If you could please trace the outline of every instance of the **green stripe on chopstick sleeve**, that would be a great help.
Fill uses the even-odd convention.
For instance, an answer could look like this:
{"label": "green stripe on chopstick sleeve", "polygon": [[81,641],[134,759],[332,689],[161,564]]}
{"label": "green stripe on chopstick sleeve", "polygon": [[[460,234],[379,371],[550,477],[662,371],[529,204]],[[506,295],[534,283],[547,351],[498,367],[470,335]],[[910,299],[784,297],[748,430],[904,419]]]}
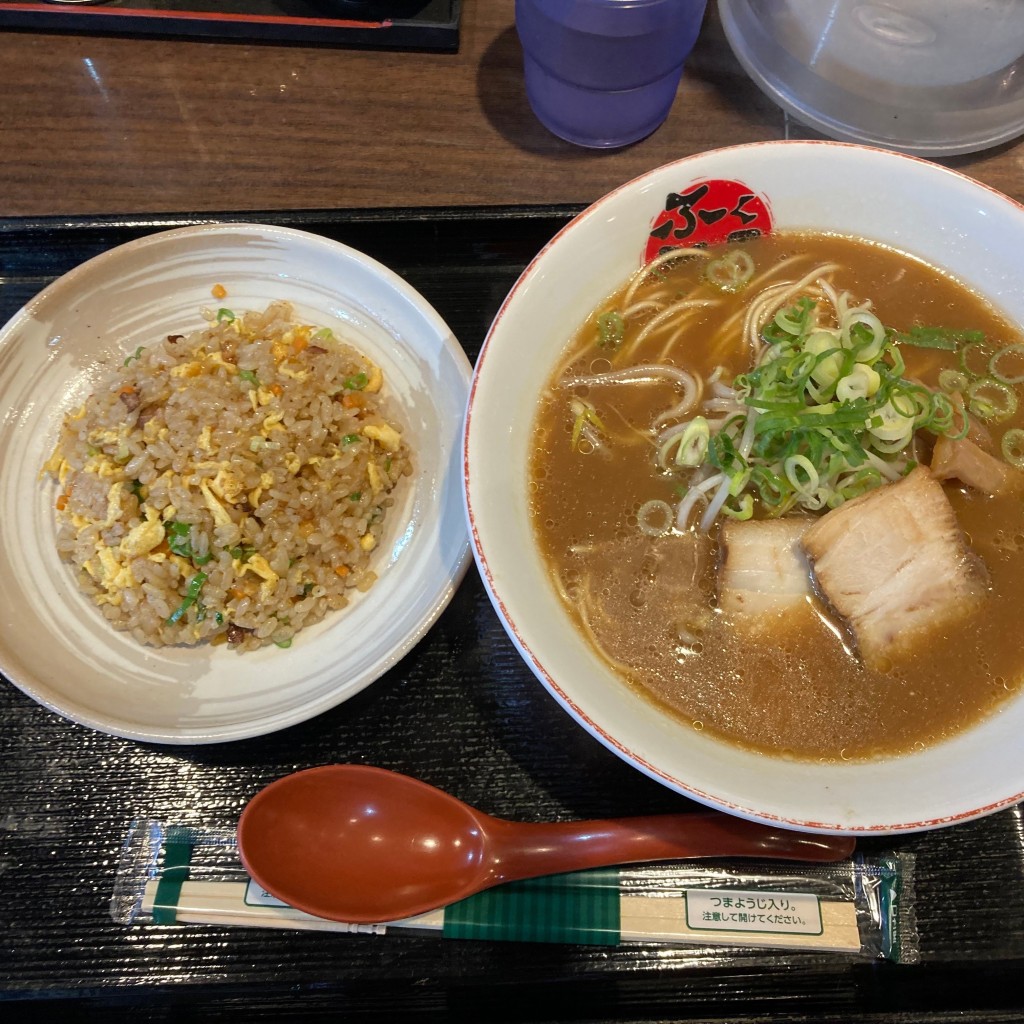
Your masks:
{"label": "green stripe on chopstick sleeve", "polygon": [[152,915],[154,924],[174,924],[182,886],[188,875],[193,849],[192,837],[187,830],[172,825],[167,831],[163,849],[163,866],[154,899]]}
{"label": "green stripe on chopstick sleeve", "polygon": [[618,944],[620,936],[620,882],[618,870],[600,869],[545,877],[510,883],[487,890],[445,908],[443,930],[444,938],[459,938],[614,945]]}

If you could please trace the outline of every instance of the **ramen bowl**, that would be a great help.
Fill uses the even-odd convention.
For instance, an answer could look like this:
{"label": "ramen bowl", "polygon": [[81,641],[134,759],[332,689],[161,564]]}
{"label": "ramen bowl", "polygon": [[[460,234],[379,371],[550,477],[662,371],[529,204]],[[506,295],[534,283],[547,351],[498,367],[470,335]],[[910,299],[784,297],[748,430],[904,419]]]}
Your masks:
{"label": "ramen bowl", "polygon": [[[261,224],[209,224],[153,234],[111,249],[67,273],[38,294],[0,332],[0,571],[5,583],[0,621],[0,671],[27,695],[74,722],[114,735],[159,743],[211,743],[265,734],[310,718],[349,699],[393,666],[423,636],[447,604],[471,559],[462,506],[459,442],[471,367],[452,332],[424,298],[391,270],[356,250],[306,231]],[[77,588],[73,568],[58,556],[54,510],[60,487],[40,472],[55,446],[63,419],[141,348],[206,327],[201,310],[263,311],[271,300],[288,300],[297,320],[333,331],[383,370],[383,390],[414,458],[415,472],[401,483],[372,556],[376,582],[343,608],[298,631],[293,642],[241,653],[224,644],[148,646],[110,625],[94,602]]]}
{"label": "ramen bowl", "polygon": [[809,761],[768,755],[717,738],[663,709],[620,680],[579,631],[559,597],[532,529],[530,468],[537,401],[565,347],[589,315],[664,247],[741,238],[753,231],[803,231],[865,238],[918,257],[978,292],[1015,324],[1024,323],[1024,297],[1017,255],[1024,244],[1024,208],[963,175],[912,157],[838,142],[779,142],[736,147],[693,156],[654,170],[604,196],[565,227],[528,266],[498,311],[480,355],[470,395],[464,438],[465,492],[472,544],[481,575],[504,626],[528,665],[558,703],[592,736],[642,772],[693,800],[748,818],[815,832],[886,834],[930,829],[992,813],[1024,798],[1024,765],[1019,756],[1024,719],[1024,695],[1009,696],[994,712],[938,743],[902,755],[846,761],[839,757]]}

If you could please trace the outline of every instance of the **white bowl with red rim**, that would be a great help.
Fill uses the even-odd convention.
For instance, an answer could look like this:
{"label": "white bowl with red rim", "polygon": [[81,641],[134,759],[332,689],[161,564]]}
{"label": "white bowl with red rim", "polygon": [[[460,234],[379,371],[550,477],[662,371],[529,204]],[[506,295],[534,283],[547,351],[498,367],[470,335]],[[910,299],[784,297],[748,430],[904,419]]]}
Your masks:
{"label": "white bowl with red rim", "polygon": [[915,753],[866,762],[810,763],[762,755],[725,743],[666,714],[621,682],[575,628],[554,590],[530,524],[528,468],[536,401],[561,351],[592,310],[664,245],[722,240],[751,229],[802,230],[857,236],[890,245],[944,269],[1019,323],[1024,323],[1024,207],[962,174],[916,158],[854,145],[803,141],[754,144],[702,153],[656,169],[607,194],[562,229],[522,273],[491,326],[476,367],[464,433],[465,495],[474,555],[493,603],[514,644],[546,689],[588,732],[636,768],[689,798],[740,816],[815,832],[886,834],[930,829],[981,816],[1024,800],[1024,693],[1003,704],[998,712],[947,741]]}

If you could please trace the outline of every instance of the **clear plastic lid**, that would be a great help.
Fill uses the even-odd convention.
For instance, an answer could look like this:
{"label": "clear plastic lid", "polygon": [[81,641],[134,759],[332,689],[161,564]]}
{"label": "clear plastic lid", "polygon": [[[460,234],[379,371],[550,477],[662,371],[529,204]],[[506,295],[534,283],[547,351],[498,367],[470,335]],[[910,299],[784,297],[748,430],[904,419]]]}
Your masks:
{"label": "clear plastic lid", "polygon": [[892,0],[878,3],[861,0],[718,0],[724,31],[739,62],[764,92],[797,119],[833,138],[877,145],[913,154],[933,157],[972,152],[1004,142],[1024,133],[1024,0]]}

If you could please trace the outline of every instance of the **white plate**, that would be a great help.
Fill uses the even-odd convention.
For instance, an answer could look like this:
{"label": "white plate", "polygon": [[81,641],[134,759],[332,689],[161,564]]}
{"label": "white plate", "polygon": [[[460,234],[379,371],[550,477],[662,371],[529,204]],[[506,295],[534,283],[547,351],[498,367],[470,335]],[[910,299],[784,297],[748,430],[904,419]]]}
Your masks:
{"label": "white plate", "polygon": [[[120,246],[78,267],[46,288],[0,331],[0,575],[0,671],[29,696],[74,721],[118,736],[167,743],[208,743],[264,734],[310,718],[353,696],[391,667],[422,637],[448,603],[468,564],[469,548],[461,505],[459,437],[472,367],[446,324],[419,294],[389,269],[349,247],[309,233],[280,227],[214,224],[163,232]],[[241,655],[225,647],[149,648],[110,627],[90,600],[78,592],[70,568],[55,553],[54,486],[40,479],[40,469],[53,448],[62,418],[136,346],[201,327],[200,307],[224,304],[238,310],[261,308],[274,298],[291,300],[299,317],[338,330],[384,369],[386,388],[400,406],[416,470],[379,549],[378,582],[347,608],[299,634],[289,650],[272,647]],[[210,297],[215,282],[229,290],[222,303]]]}

